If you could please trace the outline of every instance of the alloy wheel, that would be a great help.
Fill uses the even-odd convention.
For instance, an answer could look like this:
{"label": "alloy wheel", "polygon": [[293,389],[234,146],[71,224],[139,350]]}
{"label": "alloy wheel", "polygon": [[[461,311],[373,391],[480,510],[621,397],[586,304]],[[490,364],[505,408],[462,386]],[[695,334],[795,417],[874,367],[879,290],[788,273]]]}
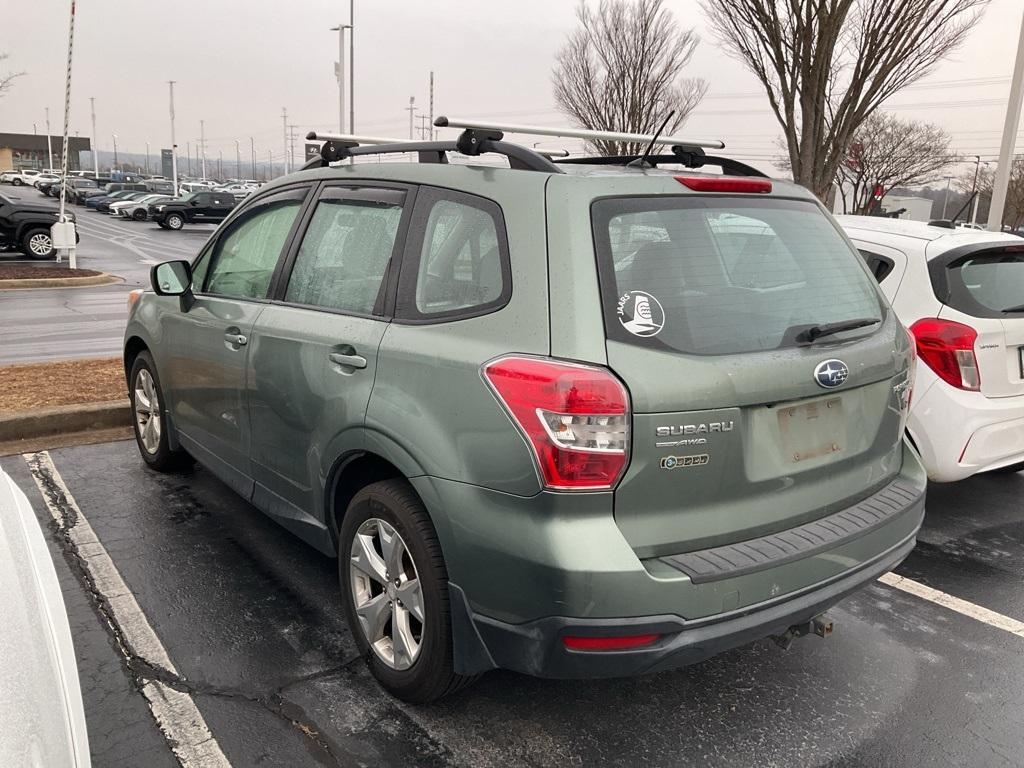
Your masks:
{"label": "alloy wheel", "polygon": [[159,399],[154,380],[149,370],[143,368],[138,371],[134,388],[134,409],[139,438],[145,450],[150,454],[155,454],[159,447],[162,428]]}
{"label": "alloy wheel", "polygon": [[352,597],[361,630],[374,653],[389,667],[396,670],[407,670],[416,660],[422,647],[424,622],[423,596],[416,566],[403,538],[391,524],[378,518],[369,518],[360,525],[352,541],[350,563]]}
{"label": "alloy wheel", "polygon": [[52,240],[49,234],[40,232],[33,235],[29,238],[29,248],[35,256],[48,256],[52,250]]}

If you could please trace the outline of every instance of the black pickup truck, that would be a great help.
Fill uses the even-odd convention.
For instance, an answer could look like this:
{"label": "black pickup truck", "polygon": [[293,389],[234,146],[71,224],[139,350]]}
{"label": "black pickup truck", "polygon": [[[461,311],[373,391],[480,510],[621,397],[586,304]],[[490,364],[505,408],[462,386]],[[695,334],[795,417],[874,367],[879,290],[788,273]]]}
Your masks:
{"label": "black pickup truck", "polygon": [[[0,250],[19,250],[32,258],[41,259],[52,258],[55,254],[50,228],[57,220],[58,213],[50,206],[27,203],[17,198],[0,193]],[[68,214],[70,219],[74,222],[74,214]],[[76,226],[76,241],[79,239]]]}
{"label": "black pickup truck", "polygon": [[180,230],[186,223],[218,223],[224,220],[235,206],[237,202],[232,194],[227,192],[195,192],[167,203],[160,203],[149,207],[149,217],[164,229]]}

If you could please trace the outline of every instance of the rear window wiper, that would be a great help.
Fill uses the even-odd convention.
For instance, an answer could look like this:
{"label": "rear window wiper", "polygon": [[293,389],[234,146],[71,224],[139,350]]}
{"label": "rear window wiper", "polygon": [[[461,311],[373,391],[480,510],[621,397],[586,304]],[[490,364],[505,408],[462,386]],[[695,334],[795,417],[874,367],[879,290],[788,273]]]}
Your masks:
{"label": "rear window wiper", "polygon": [[880,323],[882,319],[874,318],[856,318],[844,321],[810,326],[803,329],[795,335],[795,341],[805,343],[811,343],[820,338],[846,331],[874,325]]}
{"label": "rear window wiper", "polygon": [[1020,305],[1012,307],[1001,310],[1002,313],[1024,312],[1024,305]]}

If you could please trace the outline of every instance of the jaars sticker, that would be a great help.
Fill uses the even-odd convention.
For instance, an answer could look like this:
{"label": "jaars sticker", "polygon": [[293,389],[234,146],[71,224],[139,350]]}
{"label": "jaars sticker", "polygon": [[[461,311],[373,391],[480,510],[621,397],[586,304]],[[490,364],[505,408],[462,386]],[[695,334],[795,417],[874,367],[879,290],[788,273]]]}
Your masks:
{"label": "jaars sticker", "polygon": [[664,311],[659,301],[651,294],[641,291],[630,291],[623,294],[618,301],[617,313],[619,321],[625,329],[634,335],[641,337],[649,337],[654,336],[660,332],[664,326],[665,320]]}

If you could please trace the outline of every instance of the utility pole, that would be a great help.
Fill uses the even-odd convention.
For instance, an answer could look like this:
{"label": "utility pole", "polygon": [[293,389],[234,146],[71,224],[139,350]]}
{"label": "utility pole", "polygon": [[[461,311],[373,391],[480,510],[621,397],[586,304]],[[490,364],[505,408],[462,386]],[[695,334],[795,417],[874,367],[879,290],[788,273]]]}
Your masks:
{"label": "utility pole", "polygon": [[176,146],[174,120],[175,116],[174,107],[174,100],[173,98],[175,81],[169,81],[170,95],[171,146],[172,156],[172,182],[173,196],[177,197],[179,193],[178,176],[176,154]]}
{"label": "utility pole", "polygon": [[47,142],[48,149],[49,165],[50,172],[54,169],[53,160],[52,144],[49,114],[49,108],[45,107],[46,120]]}
{"label": "utility pole", "polygon": [[434,121],[434,72],[430,70],[429,81],[429,114],[430,134],[429,138],[432,142],[435,136]]}
{"label": "utility pole", "polygon": [[223,163],[222,150],[218,150],[218,181],[223,182]]}
{"label": "utility pole", "polygon": [[345,68],[344,45],[345,30],[351,28],[351,25],[339,23],[336,27],[331,28],[331,31],[337,31],[339,38],[339,58],[335,65],[335,74],[338,82],[339,96],[339,132],[345,134]]}
{"label": "utility pole", "polygon": [[207,181],[206,164],[206,154],[205,131],[205,121],[200,119],[201,129],[201,134],[200,141],[202,156],[202,180]]}
{"label": "utility pole", "polygon": [[282,112],[284,144],[284,173],[286,176],[289,172],[288,157],[288,132],[287,113],[287,109],[283,108]]}
{"label": "utility pole", "polygon": [[273,178],[274,170],[272,152],[269,148],[267,151],[268,162],[267,181],[269,181]]}
{"label": "utility pole", "polygon": [[241,165],[239,140],[235,139],[236,151],[236,181],[241,180],[241,174],[240,169]]}
{"label": "utility pole", "polygon": [[146,174],[150,174],[150,143],[145,141],[146,151]]}
{"label": "utility pole", "polygon": [[96,137],[95,97],[90,97],[91,107],[92,135],[92,152],[94,163],[94,173],[96,178],[99,179],[98,147]]}
{"label": "utility pole", "polygon": [[191,146],[191,142],[187,140],[186,145],[187,169],[188,174],[191,178],[192,172],[192,163]]}
{"label": "utility pole", "polygon": [[1010,92],[1004,124],[998,164],[987,225],[988,230],[998,232],[1002,230],[1002,220],[1012,168],[1012,153],[1020,120],[1022,101],[1024,94],[1024,15],[1022,20]]}
{"label": "utility pole", "polygon": [[409,107],[405,108],[409,113],[409,138],[411,141],[414,137],[414,130],[413,132],[414,120],[415,100],[414,96],[410,96]]}
{"label": "utility pole", "polygon": [[426,141],[428,140],[431,132],[430,123],[429,124],[430,119],[429,115],[420,115],[416,117],[420,122],[420,129],[421,140]]}
{"label": "utility pole", "polygon": [[980,157],[976,155],[976,167],[972,187],[972,194],[973,198],[972,211],[970,222],[973,226],[976,222],[978,203],[977,185],[981,162]]}
{"label": "utility pole", "polygon": [[254,140],[252,136],[250,136],[251,164],[251,178],[254,182],[256,179],[256,159],[254,145]]}
{"label": "utility pole", "polygon": [[294,132],[298,126],[294,125],[287,125],[287,159],[289,166],[293,171],[296,167],[294,156],[294,152],[295,136]]}

